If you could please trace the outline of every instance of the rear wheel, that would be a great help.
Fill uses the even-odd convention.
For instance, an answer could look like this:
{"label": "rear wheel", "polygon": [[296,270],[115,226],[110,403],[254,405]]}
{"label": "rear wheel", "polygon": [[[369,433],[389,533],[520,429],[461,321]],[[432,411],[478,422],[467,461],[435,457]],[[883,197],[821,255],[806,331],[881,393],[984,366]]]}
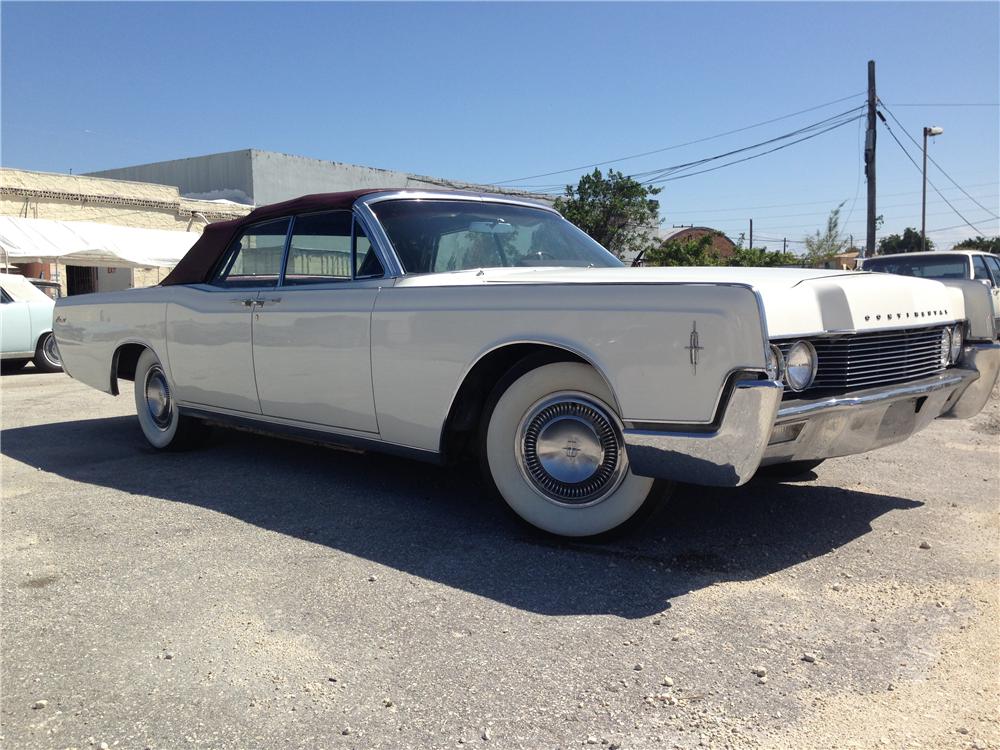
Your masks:
{"label": "rear wheel", "polygon": [[36,368],[44,372],[60,372],[63,370],[60,356],[53,333],[50,332],[45,334],[39,339],[33,361]]}
{"label": "rear wheel", "polygon": [[621,420],[611,405],[614,401],[606,383],[592,367],[579,362],[524,363],[512,370],[496,388],[486,409],[481,437],[481,453],[485,472],[509,507],[528,524],[553,534],[570,537],[589,537],[619,531],[648,516],[666,494],[669,485],[631,473],[623,439]]}
{"label": "rear wheel", "polygon": [[160,450],[180,450],[194,447],[202,441],[208,429],[202,422],[180,415],[172,389],[161,364],[155,354],[147,348],[140,356],[136,365],[134,384],[134,393],[138,419],[143,433],[150,445]]}

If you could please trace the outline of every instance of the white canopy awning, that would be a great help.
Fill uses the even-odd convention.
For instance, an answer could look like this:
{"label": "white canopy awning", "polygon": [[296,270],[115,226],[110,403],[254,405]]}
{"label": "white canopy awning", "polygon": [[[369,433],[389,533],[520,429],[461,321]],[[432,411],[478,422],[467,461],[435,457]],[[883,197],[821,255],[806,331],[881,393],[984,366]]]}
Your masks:
{"label": "white canopy awning", "polygon": [[135,228],[80,221],[61,221],[4,216],[0,216],[0,261],[7,263],[56,262],[86,266],[135,267],[174,267],[199,237],[200,233],[190,232]]}

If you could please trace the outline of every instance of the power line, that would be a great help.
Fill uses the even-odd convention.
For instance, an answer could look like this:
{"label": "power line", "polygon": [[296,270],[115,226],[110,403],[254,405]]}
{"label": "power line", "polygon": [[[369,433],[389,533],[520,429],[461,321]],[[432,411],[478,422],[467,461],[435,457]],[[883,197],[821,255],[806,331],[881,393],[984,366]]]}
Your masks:
{"label": "power line", "polygon": [[[861,181],[861,162],[858,161],[856,188],[855,194],[851,206],[850,210],[845,220],[845,224],[849,223],[853,215],[860,191]],[[861,117],[858,120],[858,150],[861,151]]]}
{"label": "power line", "polygon": [[515,183],[521,180],[528,180],[557,175],[611,164],[664,152],[717,139],[766,125],[839,103],[859,96],[865,92],[860,92],[837,99],[778,117],[763,121],[725,132],[636,154],[550,172],[499,181],[494,181],[486,184],[497,185]]}
{"label": "power line", "polygon": [[[923,171],[902,143],[896,136],[894,132],[883,117],[882,121],[891,136],[917,170],[922,173]],[[982,235],[982,231],[966,219],[941,193],[931,180],[927,179],[928,183],[959,217],[966,224],[978,233]]]}
{"label": "power line", "polygon": [[[779,231],[799,229],[818,228],[820,223],[825,224],[825,222],[817,222],[803,223],[795,225],[780,224],[776,227],[772,224],[765,224],[769,218],[776,218],[774,217],[762,217],[758,220],[755,216],[755,223],[759,222],[763,227],[763,231]],[[738,226],[742,226],[746,221],[742,219],[726,219],[719,221],[713,222],[713,224],[725,225],[729,224]],[[927,216],[944,216],[951,215],[952,211],[931,212]],[[851,220],[854,225],[864,222],[864,218]],[[841,222],[841,228],[848,226],[847,222]],[[912,217],[918,220],[920,215],[915,213]],[[989,219],[977,219],[977,221],[989,221]]]}
{"label": "power line", "polygon": [[[941,171],[941,172],[951,183],[978,206],[995,218],[1000,218],[1000,217],[991,210],[979,203],[973,198],[928,154],[928,160]],[[883,101],[881,103],[883,107],[906,135],[918,148],[922,148],[919,144],[890,110],[885,105]]]}
{"label": "power line", "polygon": [[[747,211],[774,208],[779,208],[836,203],[841,198],[791,203],[750,206],[739,206],[730,208],[694,209],[681,209],[680,213],[714,213],[734,211]],[[894,197],[920,194],[921,190],[882,194],[882,197]],[[999,183],[995,181],[972,184],[969,187],[997,187]],[[919,202],[911,204],[899,204],[902,205],[919,205]],[[945,188],[941,190],[952,190],[955,188]]]}
{"label": "power line", "polygon": [[[818,136],[854,121],[864,115],[857,114],[865,105],[858,106],[787,133],[753,144],[728,151],[723,153],[693,161],[628,175],[632,179],[641,178],[641,184],[650,185],[663,183],[713,171],[767,155]],[[677,173],[705,164],[786,140],[804,133],[810,134],[774,148],[713,167],[681,174]],[[542,186],[530,186],[537,190]]]}
{"label": "power line", "polygon": [[[642,184],[654,184],[670,180],[659,178],[694,167],[785,140],[817,129],[829,123],[857,112],[864,107],[859,106],[773,138],[716,155],[693,161],[648,171],[635,173],[629,176],[633,179],[643,177]],[[854,116],[836,123],[835,128],[854,121]],[[771,152],[767,151],[756,156],[760,156]],[[823,130],[813,135],[818,135],[827,130]],[[739,160],[730,163],[737,163],[744,160]],[[699,174],[702,172],[694,172],[690,174]]]}
{"label": "power line", "polygon": [[[977,102],[975,103],[895,103],[891,106],[902,107],[999,107],[1000,103],[993,103]],[[882,102],[883,106],[886,103]]]}
{"label": "power line", "polygon": [[834,130],[856,120],[863,119],[865,115],[860,115],[834,125],[818,132],[762,152],[706,169],[670,177],[647,181],[643,184],[658,184],[678,180],[697,175],[706,173],[751,160],[776,152]]}
{"label": "power line", "polygon": [[[810,211],[787,214],[762,214],[754,213],[754,219],[770,219],[793,218],[807,216],[818,216],[828,214],[828,209]],[[675,210],[669,209],[664,212],[675,219],[694,216],[713,211],[685,210]],[[921,205],[920,201],[903,203],[882,205],[879,209],[902,208]],[[745,216],[736,217],[719,217],[713,221],[745,221]],[[828,206],[837,201],[828,201],[822,203]],[[849,214],[843,223],[848,223],[851,219]],[[722,209],[729,212],[735,209]],[[997,197],[993,195],[980,197]]]}

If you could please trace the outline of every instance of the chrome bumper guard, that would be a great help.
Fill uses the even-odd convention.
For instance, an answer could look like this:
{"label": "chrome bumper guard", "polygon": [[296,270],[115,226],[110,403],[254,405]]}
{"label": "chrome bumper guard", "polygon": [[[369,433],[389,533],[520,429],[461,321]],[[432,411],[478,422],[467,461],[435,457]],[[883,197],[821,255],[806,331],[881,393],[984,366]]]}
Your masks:
{"label": "chrome bumper guard", "polygon": [[749,481],[759,466],[782,398],[783,386],[774,380],[737,381],[731,394],[722,419],[714,430],[703,432],[684,432],[625,429],[624,438],[631,469],[635,474],[711,486],[737,486]]}
{"label": "chrome bumper guard", "polygon": [[959,365],[935,376],[908,383],[865,390],[826,399],[782,402],[782,385],[772,381],[739,381],[735,386],[720,422],[712,431],[694,432],[627,429],[623,433],[632,470],[635,474],[713,486],[738,486],[748,481],[761,465],[853,455],[904,440],[939,417],[965,419],[979,413],[989,398],[1000,371],[1000,344],[966,345]]}

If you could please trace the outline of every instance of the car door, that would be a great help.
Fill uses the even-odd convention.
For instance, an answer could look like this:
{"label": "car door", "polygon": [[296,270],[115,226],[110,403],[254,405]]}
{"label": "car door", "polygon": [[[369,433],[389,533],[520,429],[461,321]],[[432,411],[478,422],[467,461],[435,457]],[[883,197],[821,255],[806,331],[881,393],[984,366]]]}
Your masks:
{"label": "car door", "polygon": [[372,385],[370,351],[371,312],[383,277],[382,267],[362,228],[350,211],[330,211],[294,217],[281,284],[277,289],[262,294],[253,315],[253,359],[262,415],[311,424],[372,433],[378,433]]}
{"label": "car door", "polygon": [[27,302],[14,300],[5,290],[0,289],[0,353],[22,353],[35,349],[31,340],[31,320]]}
{"label": "car door", "polygon": [[982,258],[992,276],[992,286],[991,290],[993,305],[993,310],[994,318],[1000,325],[1000,259],[992,255],[986,255],[982,256],[977,256]]}
{"label": "car door", "polygon": [[167,307],[167,344],[170,374],[180,402],[255,414],[261,413],[253,367],[252,330],[253,315],[261,295],[274,292],[279,276],[291,219],[281,218],[249,226],[231,243],[210,283],[170,287],[172,298]]}

